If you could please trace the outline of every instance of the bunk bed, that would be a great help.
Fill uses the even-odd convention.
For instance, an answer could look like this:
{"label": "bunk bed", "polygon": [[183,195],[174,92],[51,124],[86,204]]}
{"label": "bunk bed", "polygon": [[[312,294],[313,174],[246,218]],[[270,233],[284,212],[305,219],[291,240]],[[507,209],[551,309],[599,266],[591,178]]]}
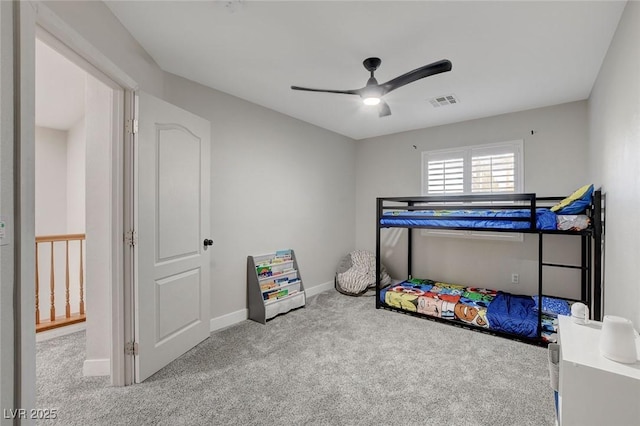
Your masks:
{"label": "bunk bed", "polygon": [[[555,326],[558,314],[568,314],[572,303],[579,301],[589,306],[592,319],[602,320],[602,261],[603,195],[600,190],[585,186],[580,197],[536,197],[535,193],[517,194],[462,195],[377,198],[376,276],[380,277],[381,261],[381,233],[384,228],[407,228],[407,279],[384,287],[378,278],[376,285],[376,307],[408,314],[539,345],[544,345],[555,340]],[[450,284],[412,276],[414,231],[423,229],[438,229],[536,234],[538,239],[538,288],[536,295],[519,295],[497,290]],[[570,299],[555,296],[550,292],[543,291],[543,272],[546,267],[576,269],[580,271],[580,298]],[[580,238],[580,266],[543,261],[544,239],[545,235],[571,235]]]}

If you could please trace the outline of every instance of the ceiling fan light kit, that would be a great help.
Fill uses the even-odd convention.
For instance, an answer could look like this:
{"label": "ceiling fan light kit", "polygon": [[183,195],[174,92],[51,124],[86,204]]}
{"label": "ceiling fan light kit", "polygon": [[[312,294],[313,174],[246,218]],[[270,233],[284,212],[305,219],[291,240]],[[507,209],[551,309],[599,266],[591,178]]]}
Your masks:
{"label": "ceiling fan light kit", "polygon": [[366,105],[370,106],[374,106],[379,104],[381,100],[379,97],[365,97],[367,98],[363,98],[363,103]]}
{"label": "ceiling fan light kit", "polygon": [[379,117],[391,115],[390,107],[382,98],[384,95],[405,85],[426,77],[437,74],[450,71],[452,69],[452,65],[450,61],[445,59],[426,65],[399,76],[382,84],[378,84],[374,76],[374,72],[381,65],[381,58],[372,57],[364,60],[363,65],[370,73],[370,77],[365,86],[359,89],[345,90],[316,89],[297,86],[291,86],[292,90],[319,92],[342,94],[357,95],[361,97],[365,105],[378,106]]}

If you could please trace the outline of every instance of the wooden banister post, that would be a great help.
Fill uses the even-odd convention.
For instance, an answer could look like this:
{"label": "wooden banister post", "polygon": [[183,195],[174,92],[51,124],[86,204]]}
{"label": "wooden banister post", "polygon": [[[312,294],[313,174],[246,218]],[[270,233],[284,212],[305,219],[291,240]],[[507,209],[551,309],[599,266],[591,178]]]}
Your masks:
{"label": "wooden banister post", "polygon": [[80,240],[80,277],[79,281],[80,289],[79,310],[81,315],[85,314],[84,294],[84,290],[83,288],[84,284],[83,269],[83,240]]}
{"label": "wooden banister post", "polygon": [[65,276],[66,274],[65,283],[65,317],[70,319],[71,313],[70,304],[69,299],[70,301],[69,282],[70,284],[69,263],[69,242],[67,239],[66,244],[66,259]]}
{"label": "wooden banister post", "polygon": [[39,300],[39,267],[38,260],[39,256],[38,249],[38,242],[36,242],[36,256],[35,263],[36,261],[35,282],[35,306],[36,324],[40,324]]}
{"label": "wooden banister post", "polygon": [[50,320],[55,322],[55,280],[54,257],[54,243],[52,240],[50,246],[51,246],[50,265]]}

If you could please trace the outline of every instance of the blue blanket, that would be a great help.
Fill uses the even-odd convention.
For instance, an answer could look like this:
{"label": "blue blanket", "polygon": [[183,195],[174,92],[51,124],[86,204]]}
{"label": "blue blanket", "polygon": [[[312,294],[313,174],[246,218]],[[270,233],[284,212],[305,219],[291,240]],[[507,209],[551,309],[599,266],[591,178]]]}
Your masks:
{"label": "blue blanket", "polygon": [[[380,221],[382,225],[402,225],[417,226],[478,228],[511,229],[527,229],[531,227],[529,221],[514,221],[509,218],[529,218],[531,213],[530,209],[518,209],[514,210],[430,210],[400,211],[386,212]],[[543,230],[557,230],[556,219],[556,214],[545,208],[537,208],[536,213],[536,228]],[[448,217],[446,216],[463,217],[456,219],[433,219],[430,217]]]}
{"label": "blue blanket", "polygon": [[487,312],[487,318],[492,329],[525,336],[530,337],[537,337],[538,318],[534,309],[535,303],[532,297],[528,296],[514,295],[498,291],[497,295],[489,305]]}

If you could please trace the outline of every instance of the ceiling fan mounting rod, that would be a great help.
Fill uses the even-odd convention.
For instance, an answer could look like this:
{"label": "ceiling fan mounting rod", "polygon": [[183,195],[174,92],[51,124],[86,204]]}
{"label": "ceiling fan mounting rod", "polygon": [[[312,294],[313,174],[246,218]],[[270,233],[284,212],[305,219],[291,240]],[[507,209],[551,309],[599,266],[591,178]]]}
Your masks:
{"label": "ceiling fan mounting rod", "polygon": [[[363,63],[364,67],[370,72],[370,77],[366,85],[367,87],[372,86],[378,86],[378,83],[374,76],[374,71],[379,67],[381,63],[381,58],[372,57],[364,60]],[[366,96],[380,97],[381,93],[372,94],[374,93],[370,93]]]}
{"label": "ceiling fan mounting rod", "polygon": [[381,59],[376,57],[372,57],[365,59],[363,62],[364,68],[371,72],[371,76],[373,76],[373,72],[379,67],[381,63]]}

